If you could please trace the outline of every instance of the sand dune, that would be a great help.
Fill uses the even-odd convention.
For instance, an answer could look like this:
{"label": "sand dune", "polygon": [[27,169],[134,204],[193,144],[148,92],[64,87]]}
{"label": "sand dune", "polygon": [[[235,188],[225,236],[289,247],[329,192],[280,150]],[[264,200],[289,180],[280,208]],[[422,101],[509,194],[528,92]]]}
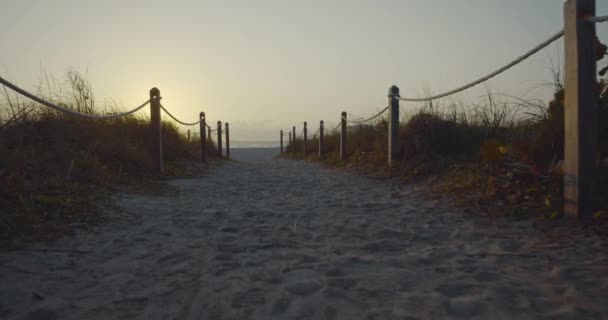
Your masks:
{"label": "sand dune", "polygon": [[476,318],[480,319],[595,318],[608,317],[608,264],[605,241],[580,229],[555,228],[548,232],[535,231],[529,222],[484,218],[452,208],[444,202],[425,200],[415,188],[336,172],[310,163],[272,159],[267,151],[239,149],[232,152],[239,161],[229,162],[203,177],[169,181],[171,188],[159,195],[121,194],[115,196],[113,209],[107,213],[115,218],[112,222],[70,238],[44,245],[33,245],[22,250],[0,253],[0,319],[399,319]]}

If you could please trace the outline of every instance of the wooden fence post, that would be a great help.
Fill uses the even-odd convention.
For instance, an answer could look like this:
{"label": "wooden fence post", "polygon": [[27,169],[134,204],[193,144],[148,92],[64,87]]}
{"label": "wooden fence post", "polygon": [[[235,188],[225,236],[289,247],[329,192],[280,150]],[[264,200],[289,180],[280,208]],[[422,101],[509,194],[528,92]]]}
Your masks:
{"label": "wooden fence post", "polygon": [[293,147],[292,136],[292,132],[289,132],[289,142],[287,150],[288,152],[289,150],[290,145],[292,149]]}
{"label": "wooden fence post", "polygon": [[296,131],[295,126],[293,126],[292,131],[292,138],[293,146],[292,151],[294,155],[295,155],[297,151],[296,144]]}
{"label": "wooden fence post", "polygon": [[189,128],[187,131],[187,141],[190,142],[191,140],[191,133]]}
{"label": "wooden fence post", "polygon": [[206,117],[204,112],[200,112],[199,116],[200,120],[200,128],[201,148],[201,161],[203,162],[207,162],[207,152],[206,131]]}
{"label": "wooden fence post", "polygon": [[226,157],[229,158],[230,158],[230,141],[229,128],[229,124],[227,121],[224,126],[225,126],[225,141]]}
{"label": "wooden fence post", "polygon": [[161,123],[160,96],[160,91],[156,88],[152,88],[150,91],[150,104],[151,124],[153,152],[153,160],[154,168],[157,173],[163,173],[163,159]]}
{"label": "wooden fence post", "polygon": [[318,151],[319,157],[320,159],[323,155],[324,151],[324,121],[322,120],[320,121],[319,134],[319,146]]}
{"label": "wooden fence post", "polygon": [[222,156],[222,126],[221,121],[217,121],[217,140],[218,150],[218,154],[221,159]]}
{"label": "wooden fence post", "polygon": [[280,152],[282,155],[283,151],[283,130],[280,130]]}
{"label": "wooden fence post", "polygon": [[305,120],[304,124],[303,139],[303,151],[305,157],[307,154],[307,123]]}
{"label": "wooden fence post", "polygon": [[389,88],[388,99],[389,97],[389,110],[388,133],[388,162],[389,166],[393,164],[395,160],[398,160],[398,152],[399,118],[399,88],[394,85]]}
{"label": "wooden fence post", "polygon": [[347,136],[346,138],[347,130],[347,114],[346,112],[342,112],[341,117],[341,124],[340,145],[340,160],[346,160],[346,156],[347,150],[346,152]]}
{"label": "wooden fence post", "polygon": [[597,129],[598,97],[596,78],[596,52],[595,48],[596,34],[595,24],[584,20],[588,16],[595,16],[595,0],[568,0],[564,5],[565,77],[564,121],[564,213],[568,216],[574,216],[580,219],[589,217],[591,212],[591,195],[595,171],[598,133]]}

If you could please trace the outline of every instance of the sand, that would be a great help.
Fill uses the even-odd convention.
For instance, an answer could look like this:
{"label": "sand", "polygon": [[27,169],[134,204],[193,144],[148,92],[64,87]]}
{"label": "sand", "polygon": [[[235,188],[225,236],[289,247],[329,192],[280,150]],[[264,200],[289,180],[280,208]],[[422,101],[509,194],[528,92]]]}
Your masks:
{"label": "sand", "polygon": [[0,319],[439,319],[530,319],[545,318],[584,319],[608,317],[608,261],[605,241],[582,229],[559,227],[547,232],[534,229],[531,222],[482,217],[474,211],[451,208],[446,200],[427,200],[415,186],[351,175],[306,162],[271,159],[275,150],[234,149],[232,161],[199,178],[171,180],[168,189],[159,195],[118,194],[113,198],[114,209],[108,209],[111,222],[53,243],[29,245],[19,250],[0,253]]}

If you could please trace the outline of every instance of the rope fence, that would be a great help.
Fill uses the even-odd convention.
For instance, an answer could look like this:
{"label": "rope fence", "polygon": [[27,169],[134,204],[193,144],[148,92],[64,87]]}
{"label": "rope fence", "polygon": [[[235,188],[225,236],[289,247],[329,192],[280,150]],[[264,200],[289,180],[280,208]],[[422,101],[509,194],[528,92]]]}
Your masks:
{"label": "rope fence", "polygon": [[357,124],[361,124],[372,121],[373,120],[380,116],[389,109],[389,106],[386,107],[378,113],[377,114],[366,119],[360,120],[347,120],[348,123]]}
{"label": "rope fence", "polygon": [[[225,129],[221,130],[221,122],[218,121],[218,130],[210,130],[210,127],[206,124],[204,111],[199,114],[199,120],[191,123],[182,121],[177,118],[159,102],[161,101],[160,91],[156,88],[150,89],[150,98],[140,105],[128,111],[124,112],[106,115],[97,115],[84,113],[69,109],[52,102],[48,101],[21,88],[0,76],[0,82],[3,86],[44,106],[62,113],[86,119],[103,120],[122,118],[131,115],[150,104],[150,122],[152,130],[153,146],[153,158],[156,170],[159,174],[163,172],[163,153],[161,131],[161,110],[178,123],[185,126],[193,126],[200,125],[201,133],[201,162],[207,162],[206,138],[212,138],[207,136],[203,133],[206,126],[210,132],[220,132],[218,135],[218,153],[221,158],[222,156],[221,134],[226,134],[226,154],[229,158],[230,153],[229,146],[229,138],[228,123],[225,124]],[[190,132],[188,129],[188,141],[190,141]]]}
{"label": "rope fence", "polygon": [[[503,66],[475,80],[445,92],[423,98],[401,97],[397,86],[389,87],[388,106],[369,118],[348,120],[346,111],[341,113],[340,122],[332,131],[340,130],[340,160],[346,160],[347,124],[361,124],[372,121],[388,111],[388,166],[392,165],[402,156],[398,147],[399,113],[399,102],[426,102],[447,97],[461,92],[483,83],[513,68],[564,36],[565,66],[565,96],[564,100],[565,110],[565,131],[564,182],[564,213],[581,218],[590,215],[590,196],[594,173],[597,149],[597,100],[593,93],[596,86],[597,68],[595,44],[597,40],[595,28],[595,23],[608,22],[608,16],[595,16],[595,0],[566,0],[564,7],[564,28]],[[323,158],[325,154],[323,121],[320,121],[319,130],[313,135],[313,139],[319,134],[318,158]],[[291,151],[296,155],[295,125],[289,135]],[[303,155],[307,156],[306,121],[304,127],[304,143]],[[283,133],[281,129],[281,153],[283,153]]]}
{"label": "rope fence", "polygon": [[589,22],[596,23],[608,22],[608,16],[597,16],[595,17],[588,17],[585,19]]}
{"label": "rope fence", "polygon": [[165,113],[175,121],[185,126],[194,126],[200,124],[201,120],[199,119],[198,121],[191,123],[186,123],[178,119],[174,116],[161,104],[160,107]]}
{"label": "rope fence", "polygon": [[20,88],[10,82],[4,78],[0,77],[0,83],[14,91],[30,99],[54,110],[64,113],[83,118],[92,119],[114,119],[124,117],[132,114],[138,111],[143,108],[149,104],[151,100],[148,100],[139,106],[134,108],[131,110],[126,112],[108,115],[99,115],[87,114],[68,109],[60,106],[56,104],[43,99]]}
{"label": "rope fence", "polygon": [[455,89],[436,95],[424,98],[415,98],[399,97],[399,100],[413,102],[424,102],[438,99],[453,95],[473,87],[487,81],[517,65],[536,53],[543,49],[555,41],[559,39],[565,34],[563,30],[557,33],[527,52],[517,58],[504,66],[480,78]]}

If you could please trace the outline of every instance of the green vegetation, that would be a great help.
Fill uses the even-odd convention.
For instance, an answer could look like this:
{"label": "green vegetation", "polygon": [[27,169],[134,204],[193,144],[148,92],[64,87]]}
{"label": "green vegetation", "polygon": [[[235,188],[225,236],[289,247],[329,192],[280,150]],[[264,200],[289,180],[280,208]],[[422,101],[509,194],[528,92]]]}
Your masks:
{"label": "green vegetation", "polygon": [[[76,226],[86,226],[104,219],[100,213],[103,202],[112,192],[121,189],[151,188],[154,184],[149,182],[163,178],[153,173],[151,158],[151,130],[148,118],[133,115],[111,120],[89,120],[57,112],[20,98],[5,90],[0,113],[0,209],[0,243],[7,244],[16,238],[37,239],[51,239],[66,233]],[[205,168],[197,163],[200,158],[200,140],[196,137],[189,141],[172,122],[162,122],[162,134],[166,175],[185,175],[194,170],[199,171]],[[45,77],[45,86],[48,92],[39,93],[45,98],[70,109],[89,114],[102,114],[94,102],[91,87],[83,76],[71,71],[68,75],[68,98],[50,95],[62,91]],[[207,147],[211,157],[215,157],[215,146],[211,144]],[[112,110],[120,110],[114,105]]]}
{"label": "green vegetation", "polygon": [[[327,131],[325,137],[326,152],[323,158],[318,158],[318,141],[316,136],[308,143],[307,157],[303,153],[301,139],[296,139],[296,155],[292,152],[294,145],[289,145],[283,157],[319,161],[332,166],[344,167],[359,173],[381,176],[398,176],[407,181],[427,180],[426,188],[436,194],[453,194],[456,204],[464,206],[483,207],[485,212],[497,215],[511,214],[522,217],[536,217],[540,219],[549,219],[561,216],[561,168],[563,156],[564,118],[564,91],[560,82],[556,81],[554,99],[547,105],[537,100],[528,101],[489,93],[482,102],[472,106],[465,106],[461,103],[441,105],[434,103],[425,104],[410,115],[402,114],[399,135],[400,160],[391,169],[387,165],[387,140],[388,124],[385,118],[369,124],[349,126],[347,134],[347,161],[339,161],[339,130]],[[606,219],[608,195],[608,82],[605,78],[599,84],[599,172],[597,176],[595,202],[596,218]]]}

